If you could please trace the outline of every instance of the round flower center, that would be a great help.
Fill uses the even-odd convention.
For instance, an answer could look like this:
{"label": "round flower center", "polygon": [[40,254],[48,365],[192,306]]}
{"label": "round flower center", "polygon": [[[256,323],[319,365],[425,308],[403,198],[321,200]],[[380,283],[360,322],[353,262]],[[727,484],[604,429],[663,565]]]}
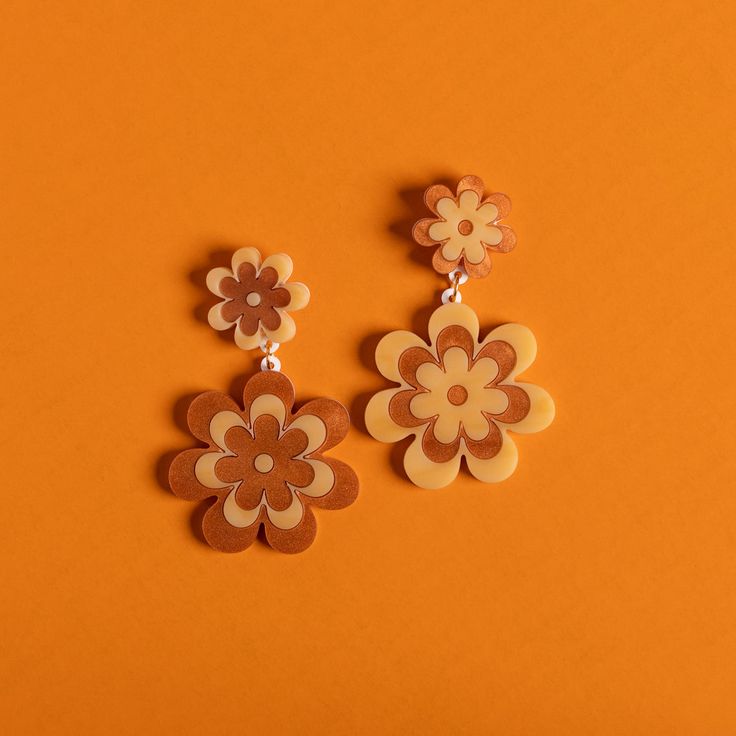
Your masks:
{"label": "round flower center", "polygon": [[252,307],[256,307],[260,305],[261,301],[261,295],[257,292],[254,291],[247,294],[246,299],[247,304]]}
{"label": "round flower center", "polygon": [[450,403],[456,406],[462,405],[468,399],[468,393],[466,388],[460,385],[454,385],[448,390],[447,397]]}
{"label": "round flower center", "polygon": [[264,474],[269,472],[273,469],[274,465],[274,460],[269,454],[265,453],[261,453],[255,457],[254,462],[254,466],[257,471]]}
{"label": "round flower center", "polygon": [[458,230],[462,235],[466,236],[471,234],[473,230],[473,224],[470,220],[464,219],[458,225]]}

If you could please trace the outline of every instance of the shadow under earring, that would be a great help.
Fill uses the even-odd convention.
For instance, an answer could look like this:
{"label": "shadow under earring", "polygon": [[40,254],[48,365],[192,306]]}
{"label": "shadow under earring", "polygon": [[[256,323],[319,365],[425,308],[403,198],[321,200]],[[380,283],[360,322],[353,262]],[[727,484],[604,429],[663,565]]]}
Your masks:
{"label": "shadow under earring", "polygon": [[506,432],[530,433],[544,429],[551,423],[556,409],[550,396],[541,387],[517,381],[517,376],[531,365],[536,355],[536,342],[531,330],[519,324],[503,324],[480,340],[478,315],[462,301],[460,287],[470,279],[486,277],[491,269],[491,252],[506,253],[517,243],[513,230],[497,222],[510,213],[510,200],[502,193],[485,194],[482,180],[474,175],[461,178],[454,195],[445,185],[430,185],[423,198],[434,216],[416,222],[412,236],[421,245],[435,248],[432,263],[436,271],[449,277],[450,285],[442,294],[442,304],[429,318],[429,343],[409,331],[396,331],[384,336],[376,348],[376,364],[382,376],[399,385],[373,395],[365,411],[366,426],[373,437],[384,442],[396,442],[413,435],[414,439],[404,455],[404,468],[411,482],[423,488],[444,488],[457,477],[463,457],[472,476],[489,483],[504,480],[514,472],[518,459],[516,445]]}
{"label": "shadow under earring", "polygon": [[335,510],[350,505],[358,495],[358,478],[348,465],[323,454],[343,440],[350,426],[349,414],[341,403],[328,398],[313,399],[294,412],[295,391],[291,381],[280,371],[281,364],[275,353],[281,343],[294,338],[296,329],[290,313],[306,306],[311,295],[304,284],[288,281],[292,271],[292,260],[285,254],[275,254],[262,261],[256,248],[242,248],[233,255],[231,268],[216,267],[207,275],[207,287],[222,300],[209,311],[209,325],[218,330],[234,329],[235,343],[244,350],[262,349],[261,372],[251,377],[244,386],[242,407],[226,394],[213,391],[198,395],[189,407],[187,419],[192,435],[207,446],[186,450],[177,455],[168,471],[171,490],[179,497],[192,501],[216,498],[202,520],[203,535],[213,548],[227,552],[243,551],[254,542],[262,526],[269,546],[291,554],[308,548],[316,536],[316,522],[312,506]]}

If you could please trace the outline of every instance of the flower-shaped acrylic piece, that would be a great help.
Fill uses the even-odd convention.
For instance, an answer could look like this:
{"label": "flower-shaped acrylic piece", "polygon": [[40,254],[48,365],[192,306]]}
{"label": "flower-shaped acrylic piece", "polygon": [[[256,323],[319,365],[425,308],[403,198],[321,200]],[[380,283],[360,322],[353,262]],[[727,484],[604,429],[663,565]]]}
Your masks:
{"label": "flower-shaped acrylic piece", "polygon": [[438,184],[429,187],[424,194],[424,202],[437,217],[419,220],[413,227],[413,236],[416,242],[424,246],[438,246],[433,257],[433,266],[439,273],[447,274],[462,265],[469,276],[479,278],[487,276],[491,269],[491,252],[506,253],[513,249],[517,240],[511,228],[498,224],[499,220],[507,216],[511,208],[510,200],[505,194],[495,193],[484,195],[484,183],[479,177],[470,175],[461,178],[454,196],[448,187]]}
{"label": "flower-shaped acrylic piece", "polygon": [[210,291],[225,300],[213,306],[208,315],[209,324],[216,330],[226,330],[235,325],[234,341],[242,349],[247,350],[259,347],[263,340],[281,344],[292,339],[296,330],[294,321],[289,312],[298,310],[307,305],[310,295],[308,288],[299,282],[286,283],[293,269],[292,259],[286,254],[271,255],[262,262],[259,251],[254,248],[242,248],[233,255],[231,268],[221,267],[215,268],[208,273],[206,281]]}
{"label": "flower-shaped acrylic piece", "polygon": [[241,551],[250,546],[263,525],[268,543],[277,550],[290,553],[304,551],[316,536],[316,522],[311,506],[333,509],[346,507],[354,501],[358,492],[358,477],[347,464],[322,454],[343,440],[349,428],[348,412],[339,402],[323,398],[312,400],[293,413],[294,389],[288,377],[274,371],[265,371],[251,377],[244,389],[244,410],[228,396],[218,392],[207,392],[197,397],[188,410],[188,423],[192,434],[208,446],[182,452],[174,459],[169,472],[170,485],[176,496],[198,502],[213,496],[217,499],[202,519],[204,536],[212,547],[225,552]]}
{"label": "flower-shaped acrylic piece", "polygon": [[411,435],[415,437],[404,456],[404,468],[411,481],[423,488],[442,488],[456,479],[463,456],[472,475],[485,482],[502,481],[512,474],[517,464],[517,448],[507,432],[531,433],[547,428],[554,416],[554,404],[547,392],[535,385],[517,382],[516,376],[530,366],[536,356],[536,340],[527,328],[517,324],[505,324],[493,330],[480,342],[478,317],[469,306],[450,302],[432,313],[429,324],[430,345],[413,333],[404,330],[388,333],[376,348],[377,367],[384,377],[400,385],[373,395],[366,409],[366,424],[370,433],[380,441],[395,442]]}

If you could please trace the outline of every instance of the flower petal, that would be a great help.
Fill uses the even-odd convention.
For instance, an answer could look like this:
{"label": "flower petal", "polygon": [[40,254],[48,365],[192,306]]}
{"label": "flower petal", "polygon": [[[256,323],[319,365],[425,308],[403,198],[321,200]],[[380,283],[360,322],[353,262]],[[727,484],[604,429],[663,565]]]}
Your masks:
{"label": "flower petal", "polygon": [[457,230],[454,224],[444,221],[435,221],[429,228],[428,234],[432,241],[437,242],[441,242],[450,238]]}
{"label": "flower petal", "polygon": [[396,424],[391,417],[389,410],[389,405],[394,396],[402,392],[404,388],[394,388],[381,391],[371,397],[365,411],[365,423],[368,431],[377,441],[392,443],[403,439],[412,433],[412,429]]}
{"label": "flower petal", "polygon": [[262,326],[266,339],[279,343],[284,343],[290,340],[295,336],[296,330],[296,325],[292,317],[286,311],[278,309],[278,313],[280,318],[280,325],[275,329],[270,329],[263,325]]}
{"label": "flower petal", "polygon": [[460,179],[456,189],[458,196],[463,192],[469,190],[475,192],[479,200],[483,197],[484,189],[484,182],[480,177],[473,175],[466,175]]}
{"label": "flower petal", "polygon": [[497,224],[493,226],[501,232],[501,240],[495,244],[487,243],[493,252],[504,253],[510,252],[516,246],[516,236],[513,230],[509,227]]}
{"label": "flower petal", "polygon": [[453,196],[440,199],[437,203],[436,208],[437,212],[450,226],[454,230],[457,224],[463,217],[462,213],[456,200]]}
{"label": "flower petal", "polygon": [[478,263],[474,263],[463,257],[463,265],[470,278],[483,278],[489,274],[492,268],[491,256],[488,248],[484,248],[484,256],[482,261]]}
{"label": "flower petal", "polygon": [[494,223],[499,217],[499,211],[497,206],[490,202],[484,202],[477,210],[473,219],[478,226],[482,226]]}
{"label": "flower petal", "polygon": [[[223,511],[225,503],[225,498],[218,498],[217,502],[206,512],[202,524],[203,533],[208,543],[215,549],[225,552],[238,552],[247,549],[257,538],[258,530],[266,512],[259,509],[256,519],[249,524],[241,527],[235,526],[226,519]],[[227,498],[229,502],[228,509],[234,504],[234,500],[230,500],[233,494],[229,494]],[[241,517],[236,517],[242,522],[248,521],[245,514]]]}
{"label": "flower petal", "polygon": [[299,310],[303,308],[309,303],[310,297],[310,292],[308,288],[305,284],[298,282],[294,282],[283,285],[283,288],[287,290],[290,296],[290,301],[285,305],[284,309],[290,312]]}
{"label": "flower petal", "polygon": [[482,342],[480,354],[486,352],[484,348],[495,341],[500,341],[511,346],[516,356],[512,368],[506,372],[508,356],[503,357],[494,347],[489,355],[496,359],[500,367],[500,380],[506,381],[514,378],[528,368],[534,361],[537,351],[536,339],[530,329],[523,325],[516,323],[508,323],[500,326],[491,331]]}
{"label": "flower petal", "polygon": [[381,339],[376,348],[375,357],[377,368],[382,375],[389,380],[399,383],[403,382],[399,366],[400,359],[403,353],[411,348],[421,347],[427,350],[427,344],[414,333],[403,330],[399,330],[388,333]]}
{"label": "flower petal", "polygon": [[[482,225],[476,229],[478,240],[482,247],[486,245],[490,247],[496,248],[501,244],[503,237],[501,227],[503,226],[491,225]],[[479,262],[476,258],[474,262]]]}
{"label": "flower petal", "polygon": [[210,424],[213,418],[220,412],[233,412],[238,416],[240,409],[236,402],[230,397],[220,392],[210,391],[201,394],[194,398],[188,409],[187,420],[191,433],[198,439],[208,444],[216,444],[210,432]]}
{"label": "flower petal", "polygon": [[[293,406],[295,395],[293,384],[284,373],[273,371],[262,371],[252,376],[245,385],[243,392],[243,398],[246,415],[250,415],[252,422],[259,413],[270,413],[265,410],[270,407],[273,415],[282,418],[282,423]],[[271,401],[261,404],[254,408],[254,404],[260,396],[270,397]],[[271,400],[278,399],[278,403]]]}
{"label": "flower petal", "polygon": [[469,453],[465,455],[466,462],[470,472],[475,478],[484,482],[499,482],[508,478],[515,471],[518,461],[518,453],[515,443],[507,435],[503,435],[503,440],[500,450],[491,458],[479,458]]}
{"label": "flower petal", "polygon": [[[347,435],[350,425],[350,420],[348,411],[341,403],[335,400],[326,398],[318,398],[310,401],[300,408],[289,427],[299,426],[304,430],[309,438],[309,444],[305,454],[325,451],[340,443]],[[318,421],[322,426],[318,428],[317,423]],[[320,443],[315,445],[315,441]]]}
{"label": "flower petal", "polygon": [[434,240],[429,235],[429,230],[432,225],[439,221],[434,218],[424,218],[415,223],[412,230],[412,237],[417,243],[423,246],[431,246],[436,244]]}
{"label": "flower petal", "polygon": [[168,475],[169,485],[173,493],[180,498],[191,501],[200,501],[217,494],[214,490],[201,484],[195,474],[195,466],[200,457],[208,453],[208,449],[198,448],[184,451],[177,455],[170,466]]}
{"label": "flower petal", "polygon": [[442,488],[450,484],[457,476],[460,466],[460,451],[448,461],[440,463],[434,462],[428,458],[423,449],[421,440],[418,436],[411,444],[404,455],[404,468],[410,480],[417,486],[428,489]]}
{"label": "flower petal", "polygon": [[443,247],[436,249],[433,255],[432,262],[433,267],[439,274],[448,274],[455,268],[456,268],[459,262],[459,258],[451,260],[446,259],[443,255]]}
{"label": "flower petal", "polygon": [[234,321],[229,321],[224,318],[222,314],[222,308],[228,302],[219,302],[210,309],[208,313],[208,322],[212,328],[219,331],[226,330],[234,325]]}
{"label": "flower petal", "polygon": [[[524,383],[519,383],[515,385],[529,396],[530,404],[529,411],[523,419],[513,424],[508,425],[509,430],[519,433],[531,433],[541,431],[550,425],[555,415],[555,407],[553,399],[544,389],[536,385]],[[503,388],[503,385],[498,387]]]}
{"label": "flower petal", "polygon": [[267,540],[270,546],[279,551],[286,553],[297,553],[305,550],[312,544],[316,536],[316,521],[313,513],[309,507],[305,506],[303,510],[302,518],[296,526],[289,529],[282,529],[272,523],[267,522],[264,527]]}
{"label": "flower petal", "polygon": [[232,272],[236,274],[240,271],[240,266],[246,263],[252,265],[255,271],[258,271],[261,263],[261,257],[260,253],[256,248],[250,247],[246,247],[240,249],[235,252],[232,258]]}
{"label": "flower petal", "polygon": [[288,280],[293,270],[293,260],[286,254],[281,253],[271,255],[264,260],[261,268],[261,272],[268,268],[272,268],[276,271],[277,277],[277,283],[282,284]]}
{"label": "flower petal", "polygon": [[221,291],[221,283],[223,279],[229,278],[233,278],[233,273],[230,269],[223,267],[218,267],[209,271],[206,277],[206,284],[209,291],[218,296],[222,297],[226,296]]}
{"label": "flower petal", "polygon": [[[322,458],[317,461],[313,460],[312,463],[318,462],[328,468],[332,481],[331,487],[326,493],[319,495],[312,492],[310,500],[316,506],[332,510],[344,508],[353,503],[357,497],[359,486],[357,475],[351,467],[342,461],[330,458]],[[298,493],[305,493],[305,489],[299,489]],[[328,471],[320,471],[326,476]],[[318,473],[316,471],[315,479]]]}
{"label": "flower petal", "polygon": [[508,216],[511,211],[511,202],[508,196],[499,192],[487,195],[484,199],[483,204],[489,203],[494,205],[497,208],[498,212],[496,219],[502,219]]}
{"label": "flower petal", "polygon": [[243,350],[251,350],[257,348],[260,343],[260,336],[257,328],[253,334],[247,334],[243,331],[242,324],[242,320],[240,320],[235,327],[234,338],[236,345]]}
{"label": "flower petal", "polygon": [[436,214],[439,214],[437,210],[437,203],[442,199],[446,198],[453,199],[453,195],[450,189],[444,185],[438,184],[428,187],[424,194],[424,202],[430,210]]}
{"label": "flower petal", "polygon": [[436,344],[440,333],[444,328],[453,325],[458,325],[465,328],[470,334],[473,340],[477,342],[479,330],[479,323],[478,318],[474,311],[467,305],[460,303],[449,303],[440,307],[434,311],[429,320],[428,328],[430,339],[432,344]]}
{"label": "flower petal", "polygon": [[446,261],[451,262],[457,261],[463,252],[466,246],[466,239],[461,237],[459,236],[449,238],[439,250]]}

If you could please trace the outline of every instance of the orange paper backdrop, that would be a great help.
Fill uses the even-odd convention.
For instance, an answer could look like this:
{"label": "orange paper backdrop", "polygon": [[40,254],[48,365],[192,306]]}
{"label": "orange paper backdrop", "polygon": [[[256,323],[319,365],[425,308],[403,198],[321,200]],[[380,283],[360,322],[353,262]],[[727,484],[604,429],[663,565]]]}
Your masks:
{"label": "orange paper backdrop", "polygon": [[[247,2],[5,2],[2,13],[2,362],[2,723],[7,734],[561,734],[736,734],[735,560],[736,476],[734,137],[734,4],[714,2]],[[225,390],[255,362],[202,323],[204,269],[245,244],[293,256],[296,277],[312,287],[312,304],[296,316],[298,334],[279,354],[302,399],[331,394],[352,408],[355,428],[334,454],[352,463],[363,483],[357,504],[343,511],[319,513],[317,542],[303,555],[285,556],[258,544],[241,555],[216,554],[198,539],[193,506],[172,496],[159,482],[169,452],[191,445],[179,424],[187,395],[211,388]],[[463,288],[485,327],[516,320],[533,328],[541,350],[526,378],[552,392],[559,412],[549,431],[519,438],[520,468],[508,482],[488,487],[463,474],[449,489],[423,492],[395,472],[396,452],[365,435],[361,415],[368,393],[385,386],[371,363],[377,335],[399,328],[425,329],[427,310],[443,286],[406,237],[408,223],[422,214],[416,194],[430,183],[470,173],[511,196],[518,247],[497,259],[491,277]]]}

